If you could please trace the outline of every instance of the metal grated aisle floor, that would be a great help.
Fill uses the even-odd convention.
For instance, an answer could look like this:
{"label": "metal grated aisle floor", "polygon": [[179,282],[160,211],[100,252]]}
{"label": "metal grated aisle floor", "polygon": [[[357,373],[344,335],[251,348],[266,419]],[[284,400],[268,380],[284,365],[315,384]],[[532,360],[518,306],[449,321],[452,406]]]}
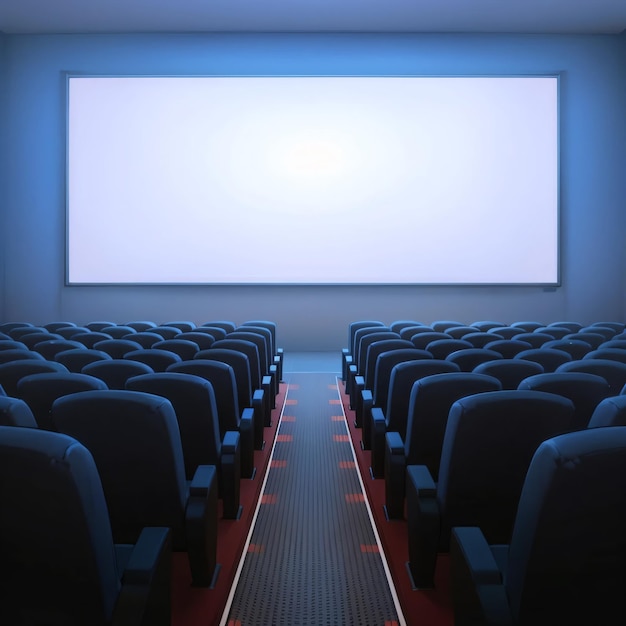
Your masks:
{"label": "metal grated aisle floor", "polygon": [[286,374],[288,385],[287,397],[260,503],[236,584],[222,621],[227,626],[335,626],[353,624],[361,626],[400,626],[404,621],[368,510],[343,412],[335,374],[326,373]]}

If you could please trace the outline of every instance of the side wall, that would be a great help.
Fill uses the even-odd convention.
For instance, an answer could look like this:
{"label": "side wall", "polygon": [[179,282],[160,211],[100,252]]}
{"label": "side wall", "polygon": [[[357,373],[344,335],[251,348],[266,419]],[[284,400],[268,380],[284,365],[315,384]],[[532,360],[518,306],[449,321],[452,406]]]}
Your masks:
{"label": "side wall", "polygon": [[[132,319],[190,319],[199,323],[220,317],[240,322],[252,318],[271,318],[279,324],[281,345],[290,350],[336,350],[345,344],[348,322],[359,318],[431,320],[445,318],[467,322],[489,318],[508,322],[523,318],[544,321],[575,319],[583,322],[624,318],[624,215],[626,144],[626,75],[625,36],[385,35],[112,35],[4,36],[0,41],[0,83],[6,99],[0,148],[8,157],[4,170],[3,225],[0,241],[5,256],[6,276],[0,287],[4,302],[2,319],[25,319],[38,323],[59,319],[128,321]],[[68,287],[64,285],[65,221],[65,128],[64,71],[110,74],[461,74],[510,74],[561,73],[561,287],[551,291],[528,287],[282,286]],[[269,252],[267,262],[284,262],[278,240]]]}

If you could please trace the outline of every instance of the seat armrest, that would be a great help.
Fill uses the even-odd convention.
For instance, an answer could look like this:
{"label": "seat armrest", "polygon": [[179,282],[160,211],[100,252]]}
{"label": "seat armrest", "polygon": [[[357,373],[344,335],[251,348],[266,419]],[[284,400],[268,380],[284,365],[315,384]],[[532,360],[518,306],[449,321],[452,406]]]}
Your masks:
{"label": "seat armrest", "polygon": [[252,401],[252,407],[255,413],[255,420],[254,424],[255,430],[255,449],[260,450],[263,448],[263,434],[265,426],[271,425],[271,411],[266,403],[266,395],[264,389],[256,389],[253,394]]}
{"label": "seat armrest", "polygon": [[498,626],[512,626],[513,622],[501,573],[491,550],[480,529],[476,527],[454,527],[451,532],[450,551],[451,592],[455,617],[455,624],[482,624]]}
{"label": "seat armrest", "polygon": [[408,478],[411,482],[418,496],[433,497],[436,495],[436,485],[427,466],[423,465],[411,465],[407,467],[407,472]]}
{"label": "seat armrest", "polygon": [[235,454],[237,449],[239,446],[240,434],[236,431],[227,431],[224,436],[221,448],[222,454]]}
{"label": "seat armrest", "polygon": [[111,621],[111,626],[141,626],[146,623],[156,626],[169,626],[171,622],[171,558],[172,548],[171,529],[163,527],[146,527],[141,532],[131,552],[122,574],[121,587]]}
{"label": "seat armrest", "polygon": [[166,527],[146,527],[141,532],[124,570],[122,580],[123,584],[146,585],[150,583],[154,574],[155,567],[158,563],[158,559],[166,552],[171,550],[171,530]]}
{"label": "seat armrest", "polygon": [[247,478],[253,478],[254,474],[254,448],[255,438],[254,423],[257,418],[253,408],[248,407],[243,410],[241,416],[239,430],[240,436],[241,458],[241,476]]}
{"label": "seat armrest", "polygon": [[404,456],[404,443],[401,436],[398,432],[393,431],[386,433],[386,446],[390,453],[395,454],[400,454]]}
{"label": "seat armrest", "polygon": [[190,496],[195,497],[201,497],[207,494],[216,476],[216,467],[212,465],[199,465],[197,468],[191,482],[189,489]]}
{"label": "seat armrest", "polygon": [[472,576],[475,582],[482,585],[486,584],[495,585],[502,584],[502,574],[499,569],[492,552],[480,528],[478,527],[452,527],[451,547],[456,542],[455,550],[459,550],[459,556],[463,558],[472,572]]}

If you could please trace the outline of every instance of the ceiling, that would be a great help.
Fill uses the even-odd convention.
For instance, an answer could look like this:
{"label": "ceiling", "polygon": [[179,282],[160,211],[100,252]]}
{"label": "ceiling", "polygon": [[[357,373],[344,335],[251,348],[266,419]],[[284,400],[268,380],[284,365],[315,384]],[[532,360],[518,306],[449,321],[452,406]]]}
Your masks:
{"label": "ceiling", "polygon": [[626,0],[204,0],[0,0],[0,32],[11,34],[30,33],[119,33],[160,32],[177,33],[200,32],[407,32],[556,33],[616,34],[626,30]]}

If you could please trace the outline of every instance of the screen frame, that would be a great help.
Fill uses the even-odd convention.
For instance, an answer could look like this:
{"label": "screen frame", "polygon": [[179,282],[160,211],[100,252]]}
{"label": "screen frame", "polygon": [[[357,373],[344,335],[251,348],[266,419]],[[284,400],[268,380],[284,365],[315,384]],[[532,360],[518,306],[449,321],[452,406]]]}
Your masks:
{"label": "screen frame", "polygon": [[[62,75],[64,83],[65,101],[64,111],[65,117],[65,227],[64,284],[69,287],[92,286],[112,287],[171,286],[264,287],[293,287],[321,286],[340,287],[350,286],[363,287],[381,286],[398,287],[540,287],[552,291],[562,285],[562,253],[561,160],[561,82],[562,72],[510,74],[373,74],[229,74],[214,73],[208,74],[128,74],[90,73],[71,71],[63,71]],[[70,81],[75,78],[342,78],[488,78],[545,78],[556,79],[556,204],[554,216],[556,220],[555,253],[556,279],[552,281],[538,282],[499,282],[373,281],[369,282],[353,281],[320,281],[316,282],[304,281],[196,281],[116,281],[108,282],[70,281],[70,157],[69,153],[70,137]],[[267,252],[277,256],[276,262],[280,262],[280,244]]]}

